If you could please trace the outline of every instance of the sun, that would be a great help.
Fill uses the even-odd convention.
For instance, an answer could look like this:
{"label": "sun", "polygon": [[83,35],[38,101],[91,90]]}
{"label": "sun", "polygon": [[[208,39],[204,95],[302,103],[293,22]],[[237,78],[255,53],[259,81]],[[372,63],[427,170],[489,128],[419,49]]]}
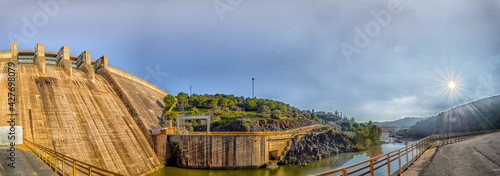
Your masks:
{"label": "sun", "polygon": [[452,91],[456,86],[456,85],[454,81],[450,81],[448,84],[448,86]]}
{"label": "sun", "polygon": [[466,88],[462,81],[460,71],[458,74],[455,70],[454,67],[448,66],[450,67],[436,67],[436,73],[437,73],[439,77],[437,77],[437,78],[439,82],[439,86],[443,91],[444,95],[448,95],[448,102],[450,105],[454,105],[455,101],[458,100],[466,98],[462,95],[462,91]]}

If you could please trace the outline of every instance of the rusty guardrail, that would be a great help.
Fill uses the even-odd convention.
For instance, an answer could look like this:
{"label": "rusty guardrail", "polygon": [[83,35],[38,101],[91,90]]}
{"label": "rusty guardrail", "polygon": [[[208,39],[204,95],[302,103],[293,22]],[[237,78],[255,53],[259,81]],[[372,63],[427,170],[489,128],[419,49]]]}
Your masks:
{"label": "rusty guardrail", "polygon": [[23,139],[24,143],[45,163],[51,168],[53,169],[56,174],[65,176],[66,175],[90,175],[88,176],[97,175],[111,175],[122,176],[124,175],[114,172],[83,162],[73,158],[32,142],[26,139]]}
{"label": "rusty guardrail", "polygon": [[[402,172],[406,170],[411,165],[428,149],[434,146],[447,144],[462,141],[468,139],[477,135],[499,131],[500,130],[486,130],[484,131],[472,132],[443,134],[433,135],[427,137],[401,148],[369,159],[358,163],[313,175],[314,176],[321,176],[342,174],[342,176],[353,175],[364,175],[369,174],[373,176],[375,171],[386,167],[388,176],[397,175],[402,175]],[[391,172],[391,165],[395,165],[394,172]],[[396,159],[398,163],[393,163]],[[402,161],[406,163],[402,165]]]}

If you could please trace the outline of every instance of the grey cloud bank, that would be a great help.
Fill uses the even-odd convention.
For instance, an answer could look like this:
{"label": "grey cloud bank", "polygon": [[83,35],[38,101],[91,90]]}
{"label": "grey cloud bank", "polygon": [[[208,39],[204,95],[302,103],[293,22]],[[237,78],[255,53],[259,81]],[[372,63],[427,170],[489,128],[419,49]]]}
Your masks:
{"label": "grey cloud bank", "polygon": [[[351,1],[346,0],[334,1],[276,0],[272,1],[244,0],[233,6],[229,1],[74,1],[61,2],[58,12],[52,16],[47,13],[48,19],[45,25],[37,26],[37,33],[19,44],[19,49],[31,49],[38,42],[43,42],[48,50],[56,50],[63,45],[69,46],[72,54],[90,50],[94,59],[104,54],[108,56],[110,64],[150,81],[170,93],[189,92],[189,85],[193,86],[193,93],[220,93],[251,96],[251,77],[256,77],[256,96],[283,101],[299,108],[329,111],[339,110],[361,121],[374,120],[391,120],[407,116],[422,116],[433,115],[459,104],[485,97],[499,94],[500,50],[500,2],[491,0],[470,1],[466,0],[416,1],[405,0]],[[10,48],[9,33],[21,35],[27,19],[33,21],[34,15],[45,10],[36,2],[28,1],[0,2],[0,35],[3,39],[0,45],[4,50]],[[460,96],[450,103],[443,80],[452,69],[461,81]],[[355,39],[359,32],[356,27],[371,41],[363,47],[356,46]],[[231,6],[232,10],[224,12],[222,20],[213,2],[220,2]],[[347,60],[341,46],[344,42],[358,49]],[[391,13],[389,4],[399,3],[399,13]],[[390,21],[383,16],[383,12],[390,12]]]}

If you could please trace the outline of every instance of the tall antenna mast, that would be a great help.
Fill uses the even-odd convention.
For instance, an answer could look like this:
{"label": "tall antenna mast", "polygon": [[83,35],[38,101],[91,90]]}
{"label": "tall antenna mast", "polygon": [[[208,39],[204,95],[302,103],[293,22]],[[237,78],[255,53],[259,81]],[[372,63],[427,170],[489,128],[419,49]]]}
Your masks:
{"label": "tall antenna mast", "polygon": [[252,76],[252,98],[255,98],[254,93],[254,79]]}
{"label": "tall antenna mast", "polygon": [[192,94],[192,86],[190,84],[190,97]]}

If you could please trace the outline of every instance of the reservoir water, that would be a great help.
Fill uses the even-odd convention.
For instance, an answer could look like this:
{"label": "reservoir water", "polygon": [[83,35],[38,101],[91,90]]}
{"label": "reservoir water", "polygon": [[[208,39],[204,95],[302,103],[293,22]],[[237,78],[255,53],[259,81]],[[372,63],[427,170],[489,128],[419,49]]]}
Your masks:
{"label": "reservoir water", "polygon": [[[370,147],[369,150],[358,152],[342,153],[310,163],[306,166],[303,167],[294,165],[290,166],[279,165],[279,167],[275,169],[268,169],[264,168],[244,170],[213,170],[193,169],[189,169],[173,167],[165,167],[151,175],[154,176],[170,175],[181,176],[187,175],[188,176],[280,176],[309,175],[323,172],[360,162],[375,156],[385,153],[390,152],[405,146],[403,143],[390,143]],[[374,175],[387,175],[387,171],[386,166],[376,171]],[[398,162],[391,162],[391,171],[394,172],[398,166]],[[402,166],[407,162],[402,161]]]}

